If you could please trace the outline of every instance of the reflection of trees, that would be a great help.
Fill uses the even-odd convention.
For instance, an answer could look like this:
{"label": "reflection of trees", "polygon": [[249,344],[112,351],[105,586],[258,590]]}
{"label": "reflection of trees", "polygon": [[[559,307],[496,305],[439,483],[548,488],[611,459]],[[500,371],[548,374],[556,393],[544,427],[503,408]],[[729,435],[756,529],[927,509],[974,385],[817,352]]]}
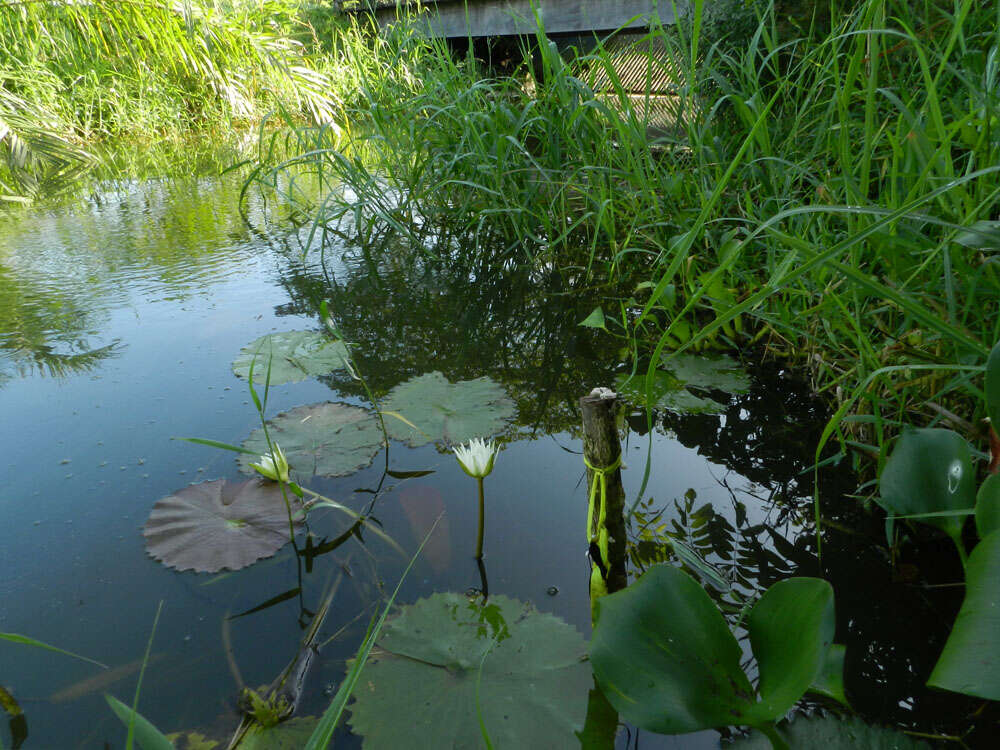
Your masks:
{"label": "reflection of trees", "polygon": [[[549,433],[575,429],[579,426],[578,399],[594,386],[613,382],[607,355],[595,349],[596,334],[577,325],[597,303],[581,294],[569,294],[559,274],[542,275],[528,270],[499,267],[446,258],[434,260],[418,252],[393,251],[377,263],[356,262],[337,280],[300,268],[286,272],[283,281],[293,301],[278,313],[315,314],[324,298],[343,336],[351,343],[356,363],[377,396],[413,376],[438,369],[452,382],[486,375],[503,384],[518,406],[519,424],[528,432]],[[331,386],[342,392],[362,396],[364,390],[343,371],[326,378]]]}

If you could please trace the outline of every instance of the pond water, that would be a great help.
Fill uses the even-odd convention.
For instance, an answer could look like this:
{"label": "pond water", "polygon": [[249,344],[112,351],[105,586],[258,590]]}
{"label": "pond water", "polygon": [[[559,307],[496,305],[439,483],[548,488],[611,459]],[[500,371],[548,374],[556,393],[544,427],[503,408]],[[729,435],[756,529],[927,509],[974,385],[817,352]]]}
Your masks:
{"label": "pond water", "polygon": [[[490,595],[521,600],[562,619],[587,638],[591,632],[584,519],[587,503],[577,400],[596,385],[614,385],[624,368],[602,333],[578,326],[597,301],[566,289],[558,274],[478,267],[400,250],[377,261],[335,242],[302,261],[303,233],[277,221],[251,199],[246,222],[237,210],[239,179],[207,177],[120,184],[81,201],[15,215],[0,222],[0,497],[5,525],[0,533],[0,631],[25,634],[104,663],[108,670],[64,656],[0,641],[0,682],[19,703],[28,722],[25,749],[120,746],[125,731],[103,700],[107,692],[130,704],[160,603],[139,710],[165,732],[191,731],[227,738],[237,725],[237,676],[251,687],[269,683],[296,654],[303,632],[331,585],[338,585],[297,714],[318,715],[329,702],[373,615],[399,580],[407,560],[371,530],[302,565],[290,547],[241,571],[216,575],[175,571],[147,556],[142,529],[154,503],[193,482],[241,478],[234,453],[173,439],[192,436],[239,444],[260,424],[245,382],[230,369],[241,348],[267,333],[320,329],[317,310],[324,299],[353,351],[356,367],[378,399],[407,379],[438,370],[453,383],[487,376],[502,386],[516,407],[493,473],[486,481],[485,573]],[[826,517],[822,566],[814,546],[812,450],[825,415],[806,387],[775,368],[757,369],[749,392],[733,396],[715,415],[658,414],[650,432],[644,411],[627,408],[623,428],[628,502],[637,499],[648,455],[651,473],[639,509],[662,528],[646,540],[633,523],[635,569],[666,557],[665,538],[681,538],[726,574],[742,594],[756,594],[789,574],[823,575],[836,587],[839,642],[847,643],[847,690],[866,718],[932,733],[965,731],[975,706],[964,698],[928,693],[922,686],[946,635],[961,592],[895,582],[880,543],[881,527],[845,495],[856,486],[848,471],[832,466],[819,473]],[[473,555],[477,520],[476,486],[442,444],[413,447],[394,441],[369,465],[344,478],[311,478],[308,487],[375,519],[409,556],[443,510],[435,537],[402,585],[397,602],[408,605],[435,592],[470,592],[484,587]],[[342,371],[269,389],[267,417],[316,401],[368,406],[363,385]],[[718,747],[718,732],[665,738],[629,729],[619,734],[618,747]],[[961,579],[946,550],[924,545],[928,557],[909,562],[940,584]],[[308,526],[316,543],[336,538],[352,525],[343,512],[311,512]],[[337,736],[337,747],[361,746],[345,725]]]}

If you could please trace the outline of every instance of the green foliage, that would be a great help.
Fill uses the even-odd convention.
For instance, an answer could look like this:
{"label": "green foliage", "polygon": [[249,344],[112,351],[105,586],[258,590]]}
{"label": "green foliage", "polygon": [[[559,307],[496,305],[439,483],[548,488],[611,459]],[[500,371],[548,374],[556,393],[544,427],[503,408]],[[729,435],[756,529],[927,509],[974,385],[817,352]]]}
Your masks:
{"label": "green foliage", "polygon": [[756,691],[741,667],[742,651],[720,611],[704,591],[689,575],[669,565],[652,566],[632,587],[599,599],[598,617],[591,646],[591,661],[600,687],[622,717],[640,727],[663,733],[681,733],[740,724],[769,728],[817,681],[825,692],[843,693],[842,677],[829,668],[838,661],[837,653],[830,659],[834,625],[833,589],[824,580],[794,577],[773,585],[750,611],[746,625],[761,677]]}
{"label": "green foliage", "polygon": [[485,605],[455,593],[438,593],[404,608],[388,622],[378,644],[382,653],[367,666],[365,687],[356,693],[350,722],[353,730],[364,737],[364,748],[435,747],[478,747],[482,745],[480,719],[495,747],[579,748],[574,732],[582,730],[592,678],[586,662],[586,643],[575,628],[558,618],[505,596],[491,596]]}
{"label": "green foliage", "polygon": [[110,695],[105,695],[105,699],[115,714],[129,729],[129,735],[128,748],[132,745],[132,738],[134,730],[134,738],[141,750],[174,750],[174,745],[151,722],[117,699]]}
{"label": "green foliage", "polygon": [[[791,748],[822,748],[826,750],[931,750],[928,743],[892,729],[870,725],[856,717],[841,718],[833,715],[816,715],[812,716],[797,716],[791,721],[780,725],[778,729],[781,736]],[[761,732],[754,731],[750,735],[723,746],[735,750],[770,750],[773,746],[769,738]]]}
{"label": "green foliage", "polygon": [[251,367],[255,368],[258,382],[264,383],[265,372],[271,386],[301,381],[312,376],[326,375],[335,370],[349,367],[349,353],[343,341],[333,341],[322,334],[310,331],[290,331],[266,335],[243,347],[232,365],[234,373],[241,378],[248,379]]}
{"label": "green foliage", "polygon": [[942,654],[928,681],[931,686],[992,700],[1000,700],[1000,645],[996,636],[1000,629],[1000,575],[1000,531],[993,531],[978,544],[969,557],[966,569],[966,595]]}
{"label": "green foliage", "polygon": [[330,97],[330,82],[311,57],[315,41],[298,16],[300,0],[193,0],[189,2],[96,0],[85,3],[57,0],[42,2],[0,2],[0,198],[23,199],[46,193],[54,182],[70,178],[94,160],[82,144],[99,138],[122,137],[157,138],[211,125],[219,130],[238,122],[252,123],[277,104],[325,123],[333,120],[337,103]]}

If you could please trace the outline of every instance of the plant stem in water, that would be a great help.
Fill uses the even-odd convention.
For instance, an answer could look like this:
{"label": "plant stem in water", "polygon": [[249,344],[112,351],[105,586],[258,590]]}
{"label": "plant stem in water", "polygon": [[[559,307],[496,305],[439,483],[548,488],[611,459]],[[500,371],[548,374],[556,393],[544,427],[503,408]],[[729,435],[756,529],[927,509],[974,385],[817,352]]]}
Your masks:
{"label": "plant stem in water", "polygon": [[484,530],[484,520],[485,510],[483,478],[478,478],[479,502],[479,518],[477,543],[475,559],[481,559],[482,557]]}

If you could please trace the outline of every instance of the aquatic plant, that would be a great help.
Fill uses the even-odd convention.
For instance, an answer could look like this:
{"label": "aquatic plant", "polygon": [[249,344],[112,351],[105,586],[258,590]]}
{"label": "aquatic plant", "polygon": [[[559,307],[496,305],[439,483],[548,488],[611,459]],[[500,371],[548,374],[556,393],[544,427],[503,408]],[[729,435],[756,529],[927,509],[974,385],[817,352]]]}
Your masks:
{"label": "aquatic plant", "polygon": [[479,502],[478,506],[479,514],[476,551],[475,555],[476,559],[482,559],[485,515],[484,480],[492,471],[494,463],[499,451],[497,445],[492,441],[487,442],[481,438],[473,438],[467,446],[459,445],[453,449],[457,459],[463,471],[471,477],[477,480]]}
{"label": "aquatic plant", "polygon": [[772,585],[753,606],[745,609],[747,630],[760,677],[755,688],[741,666],[742,651],[723,616],[699,584],[686,573],[669,564],[654,565],[628,589],[599,598],[590,656],[597,682],[612,705],[628,722],[652,731],[674,734],[735,725],[751,725],[766,734],[775,748],[788,748],[773,726],[810,689],[843,699],[843,648],[833,644],[835,621],[833,591],[828,582],[813,578],[790,578]]}

